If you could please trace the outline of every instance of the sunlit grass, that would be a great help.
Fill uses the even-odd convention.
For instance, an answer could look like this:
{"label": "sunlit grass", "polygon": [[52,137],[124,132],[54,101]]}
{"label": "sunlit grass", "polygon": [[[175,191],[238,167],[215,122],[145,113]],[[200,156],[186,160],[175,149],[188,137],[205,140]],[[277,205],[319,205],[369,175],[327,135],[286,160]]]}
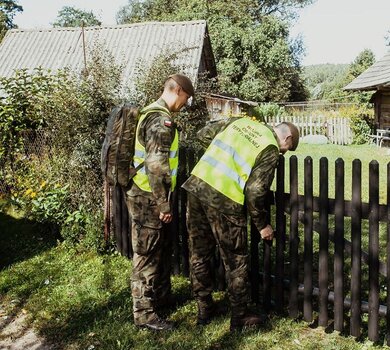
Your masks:
{"label": "sunlit grass", "polygon": [[[362,164],[362,200],[368,203],[369,185],[369,163],[376,160],[379,164],[379,179],[380,177],[379,189],[380,203],[386,203],[386,189],[387,165],[390,161],[390,148],[380,148],[374,145],[356,145],[344,146],[328,144],[326,145],[318,145],[300,144],[295,152],[287,152],[285,157],[286,167],[285,180],[286,186],[285,191],[289,192],[290,188],[289,183],[289,160],[292,155],[296,156],[298,160],[298,172],[299,194],[304,194],[304,162],[307,157],[311,157],[313,161],[313,187],[314,195],[318,197],[319,191],[319,161],[322,157],[326,157],[328,161],[329,170],[328,174],[329,178],[329,198],[335,198],[335,161],[339,158],[343,159],[345,170],[345,199],[349,201],[352,197],[352,161],[358,158]],[[275,188],[275,182],[272,187]]]}
{"label": "sunlit grass", "polygon": [[[219,316],[205,327],[196,326],[196,305],[190,294],[190,286],[187,278],[178,276],[172,278],[173,292],[181,301],[176,308],[166,310],[166,316],[177,323],[177,328],[171,332],[156,333],[146,330],[141,330],[134,326],[132,316],[132,305],[129,281],[131,270],[131,261],[117,254],[101,255],[61,244],[60,245],[25,261],[15,264],[0,272],[0,291],[2,305],[9,305],[8,311],[10,315],[22,308],[26,311],[30,322],[40,334],[58,345],[62,349],[135,349],[139,350],[162,349],[192,350],[197,349],[337,349],[369,349],[374,347],[369,341],[359,342],[352,338],[333,333],[327,334],[323,328],[312,329],[306,322],[292,320],[287,317],[272,315],[268,326],[256,331],[248,331],[231,334],[229,330],[229,313]],[[215,299],[226,303],[226,296],[224,292],[215,292]]]}

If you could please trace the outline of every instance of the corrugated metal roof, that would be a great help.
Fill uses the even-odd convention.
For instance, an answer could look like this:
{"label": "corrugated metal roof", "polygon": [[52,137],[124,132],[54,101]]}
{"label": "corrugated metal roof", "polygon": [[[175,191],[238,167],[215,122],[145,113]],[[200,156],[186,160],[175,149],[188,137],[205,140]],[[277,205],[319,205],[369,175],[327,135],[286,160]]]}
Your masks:
{"label": "corrugated metal roof", "polygon": [[[164,49],[171,47],[191,47],[191,50],[187,50],[181,54],[176,63],[180,65],[185,63],[186,67],[185,73],[195,80],[198,74],[198,70],[201,62],[204,40],[209,40],[207,30],[206,21],[173,22],[150,22],[125,25],[90,27],[84,27],[84,35],[87,57],[90,51],[98,44],[102,45],[112,53],[118,64],[124,63],[123,80],[128,81],[132,78],[137,64],[141,60],[149,61]],[[80,71],[84,66],[83,37],[81,28],[52,28],[48,29],[17,29],[9,30],[0,45],[0,76],[8,77],[13,75],[15,69],[32,69],[40,67],[54,71],[66,67]]]}
{"label": "corrugated metal roof", "polygon": [[357,77],[350,83],[343,88],[346,90],[373,90],[378,88],[387,86],[390,87],[390,50],[385,56],[376,62],[370,67]]}

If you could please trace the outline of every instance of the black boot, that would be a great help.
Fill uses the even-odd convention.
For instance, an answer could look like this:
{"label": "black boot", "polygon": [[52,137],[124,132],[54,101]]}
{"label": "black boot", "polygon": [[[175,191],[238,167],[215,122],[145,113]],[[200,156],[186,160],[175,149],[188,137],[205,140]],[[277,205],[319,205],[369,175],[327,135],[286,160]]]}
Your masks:
{"label": "black boot", "polygon": [[206,296],[208,297],[197,298],[198,309],[197,322],[198,325],[206,325],[210,323],[215,314],[215,306],[211,295]]}
{"label": "black boot", "polygon": [[265,324],[267,320],[267,316],[265,315],[259,315],[246,311],[244,314],[236,315],[232,312],[232,315],[230,325],[230,331],[233,332],[231,331],[241,330],[245,328],[257,328],[265,325]]}
{"label": "black boot", "polygon": [[159,317],[155,317],[155,318],[148,322],[144,324],[138,325],[141,328],[146,328],[155,331],[168,331],[174,329],[174,323],[165,319],[163,319]]}

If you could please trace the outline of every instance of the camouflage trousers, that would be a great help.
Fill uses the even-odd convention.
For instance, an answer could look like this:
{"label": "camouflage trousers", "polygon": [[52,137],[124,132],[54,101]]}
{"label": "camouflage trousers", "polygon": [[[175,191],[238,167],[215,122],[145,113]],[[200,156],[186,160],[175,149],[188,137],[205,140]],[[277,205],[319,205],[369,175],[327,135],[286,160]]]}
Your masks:
{"label": "camouflage trousers", "polygon": [[238,316],[243,314],[249,301],[248,247],[247,238],[246,216],[244,214],[240,215],[226,215],[202,202],[195,196],[188,194],[187,213],[187,224],[189,237],[190,257],[191,280],[194,296],[197,301],[200,308],[209,306],[213,285],[211,266],[211,261],[215,253],[216,246],[219,249],[226,272],[229,298],[232,309],[232,314]]}
{"label": "camouflage trousers", "polygon": [[171,292],[170,273],[170,253],[172,244],[169,235],[169,231],[159,218],[159,210],[155,201],[149,199],[143,196],[136,196],[132,197],[127,197],[127,203],[132,220],[133,270],[131,280],[131,285],[133,301],[133,306],[134,324],[139,325],[147,323],[156,317],[155,308],[167,298]]}

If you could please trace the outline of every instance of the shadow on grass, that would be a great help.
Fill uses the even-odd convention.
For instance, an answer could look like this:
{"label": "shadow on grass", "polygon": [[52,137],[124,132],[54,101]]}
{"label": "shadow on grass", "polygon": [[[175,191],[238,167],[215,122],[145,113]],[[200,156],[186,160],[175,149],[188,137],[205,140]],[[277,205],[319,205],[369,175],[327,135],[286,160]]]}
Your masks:
{"label": "shadow on grass", "polygon": [[25,260],[43,252],[56,245],[57,239],[59,239],[58,233],[54,232],[49,226],[25,219],[17,219],[9,215],[0,212],[0,271],[12,264]]}

